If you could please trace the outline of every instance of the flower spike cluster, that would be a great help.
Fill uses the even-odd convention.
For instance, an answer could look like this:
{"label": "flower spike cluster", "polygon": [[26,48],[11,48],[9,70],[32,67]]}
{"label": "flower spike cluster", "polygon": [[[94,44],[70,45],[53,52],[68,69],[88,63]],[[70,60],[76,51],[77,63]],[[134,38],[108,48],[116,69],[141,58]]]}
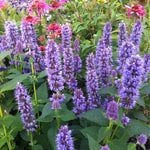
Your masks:
{"label": "flower spike cluster", "polygon": [[63,83],[64,85],[64,80],[62,76],[62,70],[59,54],[59,52],[56,46],[56,44],[52,38],[52,40],[48,40],[47,43],[46,51],[45,56],[45,64],[48,76],[48,81],[50,88],[50,90],[52,90],[56,92],[58,92],[64,89]]}
{"label": "flower spike cluster", "polygon": [[71,136],[71,132],[73,131],[69,130],[68,131],[68,126],[66,125],[62,126],[61,127],[58,134],[57,135],[56,141],[57,143],[57,150],[74,150],[72,137]]}
{"label": "flower spike cluster", "polygon": [[24,129],[26,129],[26,131],[34,131],[37,126],[35,123],[35,118],[32,112],[33,111],[31,102],[30,101],[30,97],[27,93],[27,91],[21,83],[17,83],[16,89],[15,92],[15,97],[18,102],[18,109],[20,110],[21,114],[22,121],[24,124]]}
{"label": "flower spike cluster", "polygon": [[132,55],[126,62],[125,68],[123,73],[122,84],[122,88],[120,92],[121,97],[121,101],[120,106],[124,107],[126,109],[131,109],[135,106],[136,102],[135,100],[138,98],[139,94],[138,90],[140,85],[141,84],[143,75],[144,69],[143,70],[144,64],[143,59],[138,55]]}

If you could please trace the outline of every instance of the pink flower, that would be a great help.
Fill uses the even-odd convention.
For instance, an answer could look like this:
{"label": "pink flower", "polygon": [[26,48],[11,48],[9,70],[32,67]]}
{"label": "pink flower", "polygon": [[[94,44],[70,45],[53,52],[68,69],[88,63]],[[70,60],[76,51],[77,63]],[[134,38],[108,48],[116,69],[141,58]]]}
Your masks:
{"label": "pink flower", "polygon": [[48,31],[56,31],[62,28],[58,25],[60,24],[52,23],[54,24],[51,24],[47,27]]}
{"label": "pink flower", "polygon": [[62,3],[57,1],[53,0],[50,6],[51,9],[53,10],[57,9],[55,10],[58,10],[58,8],[62,8]]}
{"label": "pink flower", "polygon": [[30,13],[34,13],[32,12],[37,11],[39,16],[40,16],[41,13],[43,16],[44,13],[44,9],[47,10],[51,9],[50,8],[47,3],[46,4],[44,0],[35,0],[31,2],[28,7],[29,7],[29,9]]}
{"label": "pink flower", "polygon": [[69,0],[61,0],[60,3],[64,3],[66,1],[68,4],[69,2]]}
{"label": "pink flower", "polygon": [[40,18],[36,16],[33,16],[29,15],[24,18],[22,18],[22,21],[28,22],[30,24],[34,24],[32,25],[37,24],[38,21],[40,21]]}
{"label": "pink flower", "polygon": [[4,1],[0,1],[0,8],[6,7],[5,6],[7,3]]}
{"label": "pink flower", "polygon": [[43,42],[44,40],[45,42],[45,35],[42,35],[39,39],[39,41]]}
{"label": "pink flower", "polygon": [[126,5],[125,4],[125,8],[129,9],[127,10],[129,11],[125,13],[130,15],[126,16],[128,17],[131,17],[132,15],[136,15],[140,17],[145,17],[146,15],[145,11],[143,6],[139,4],[131,4],[131,7]]}
{"label": "pink flower", "polygon": [[45,46],[40,46],[40,50],[43,51],[47,50],[46,49]]}

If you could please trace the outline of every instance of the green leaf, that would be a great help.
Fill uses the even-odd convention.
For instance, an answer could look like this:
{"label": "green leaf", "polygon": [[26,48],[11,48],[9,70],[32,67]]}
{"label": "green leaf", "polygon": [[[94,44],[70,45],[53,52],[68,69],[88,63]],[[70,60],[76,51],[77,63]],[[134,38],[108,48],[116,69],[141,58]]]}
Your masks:
{"label": "green leaf", "polygon": [[110,135],[111,135],[111,131],[109,127],[101,127],[98,132],[98,143],[99,143],[106,137]]}
{"label": "green leaf", "polygon": [[142,122],[138,120],[132,120],[134,119],[130,120],[129,124],[127,125],[126,130],[128,133],[130,137],[141,134],[141,133],[146,135],[149,136],[150,136],[150,127],[143,122]]}
{"label": "green leaf", "polygon": [[1,61],[6,57],[12,53],[12,51],[6,51],[1,53],[0,54],[0,61]]}
{"label": "green leaf", "polygon": [[129,143],[128,148],[127,150],[136,150],[136,144],[132,143]]}
{"label": "green leaf", "polygon": [[46,70],[45,69],[44,71],[40,72],[37,78],[40,79],[38,78],[42,78],[48,75],[47,74]]}
{"label": "green leaf", "polygon": [[20,131],[20,135],[23,140],[28,142],[29,140],[30,142],[31,138],[29,134],[27,134],[27,133],[24,129],[21,133]]}
{"label": "green leaf", "polygon": [[27,74],[19,75],[15,78],[13,80],[9,81],[1,86],[0,88],[1,92],[12,90],[15,88],[18,82],[22,82],[24,80],[31,75],[30,74],[30,73]]}
{"label": "green leaf", "polygon": [[56,150],[56,144],[57,146],[56,142],[56,138],[53,137],[56,137],[57,131],[57,125],[56,125],[54,126],[48,130],[48,137],[49,141],[53,148],[53,150]]}
{"label": "green leaf", "polygon": [[15,121],[16,117],[15,117],[11,115],[6,115],[4,118],[4,123],[7,129],[8,128],[9,128],[14,121]]}
{"label": "green leaf", "polygon": [[140,93],[143,94],[148,94],[146,95],[150,94],[150,84],[148,84],[144,85],[140,90]]}
{"label": "green leaf", "polygon": [[113,87],[106,87],[101,89],[96,93],[100,95],[105,94],[110,94],[111,96],[115,96],[117,92],[117,88]]}
{"label": "green leaf", "polygon": [[[37,90],[37,98],[39,99],[43,99],[44,100],[48,98],[48,92],[46,82],[42,84]],[[44,91],[44,92],[43,93],[43,91]]]}
{"label": "green leaf", "polygon": [[61,109],[59,113],[60,115],[61,120],[64,121],[68,121],[72,120],[77,119],[77,118],[73,112],[66,109]]}
{"label": "green leaf", "polygon": [[96,110],[91,110],[80,115],[79,116],[92,122],[96,123],[100,125],[107,126],[109,122],[107,118],[106,120],[105,113],[106,112],[102,109],[94,109]]}
{"label": "green leaf", "polygon": [[110,150],[127,150],[127,146],[126,143],[120,140],[116,139],[115,139],[111,141],[108,146],[109,146]]}
{"label": "green leaf", "polygon": [[0,139],[0,148],[2,148],[2,147],[7,141],[7,137],[3,137],[1,138]]}
{"label": "green leaf", "polygon": [[137,104],[139,104],[139,105],[144,107],[145,109],[145,102],[143,98],[141,97],[136,100]]}
{"label": "green leaf", "polygon": [[34,145],[32,148],[32,150],[43,150],[43,147],[40,145]]}
{"label": "green leaf", "polygon": [[96,142],[98,137],[99,126],[90,126],[92,127],[87,127],[80,130],[83,135],[87,138],[88,138],[87,135],[87,134],[91,136]]}
{"label": "green leaf", "polygon": [[91,136],[87,134],[89,145],[90,150],[100,150],[101,146],[99,145],[97,141],[94,140]]}
{"label": "green leaf", "polygon": [[48,115],[50,115],[50,113],[54,110],[50,109],[52,108],[52,103],[50,102],[48,102],[44,107],[42,111],[42,117],[44,117]]}
{"label": "green leaf", "polygon": [[44,122],[52,122],[53,120],[52,116],[50,115],[46,115],[48,116],[43,116],[45,117],[41,116],[35,121]]}
{"label": "green leaf", "polygon": [[65,97],[64,103],[65,102],[66,103],[70,101],[72,99],[73,95],[66,93],[64,93]]}
{"label": "green leaf", "polygon": [[133,116],[138,119],[141,120],[148,122],[149,121],[143,113],[139,111],[133,111]]}

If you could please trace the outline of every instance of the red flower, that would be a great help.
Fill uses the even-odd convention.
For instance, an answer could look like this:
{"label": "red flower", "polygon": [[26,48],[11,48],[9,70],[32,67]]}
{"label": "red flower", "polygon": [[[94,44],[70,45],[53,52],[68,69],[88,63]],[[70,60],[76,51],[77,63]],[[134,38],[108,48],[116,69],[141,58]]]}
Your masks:
{"label": "red flower", "polygon": [[47,36],[52,39],[55,38],[55,34],[52,34],[50,35]]}
{"label": "red flower", "polygon": [[56,31],[61,29],[61,26],[60,28],[59,24],[54,23],[52,24],[51,24],[47,27],[48,31]]}
{"label": "red flower", "polygon": [[50,7],[53,11],[54,9],[59,10],[57,9],[62,7],[62,3],[57,1],[53,0],[50,6]]}
{"label": "red flower", "polygon": [[45,46],[40,46],[40,50],[43,51],[47,50],[46,49]]}
{"label": "red flower", "polygon": [[40,18],[36,16],[33,16],[29,15],[24,18],[22,18],[22,20],[31,24],[37,24],[38,21],[40,21]]}
{"label": "red flower", "polygon": [[42,35],[39,39],[39,41],[43,42],[44,40],[45,42],[45,35]]}
{"label": "red flower", "polygon": [[145,11],[143,6],[139,4],[132,4],[131,7],[126,5],[125,8],[129,9],[127,10],[129,11],[125,13],[130,15],[127,16],[130,17],[133,15],[136,15],[140,17],[145,17],[146,15]]}

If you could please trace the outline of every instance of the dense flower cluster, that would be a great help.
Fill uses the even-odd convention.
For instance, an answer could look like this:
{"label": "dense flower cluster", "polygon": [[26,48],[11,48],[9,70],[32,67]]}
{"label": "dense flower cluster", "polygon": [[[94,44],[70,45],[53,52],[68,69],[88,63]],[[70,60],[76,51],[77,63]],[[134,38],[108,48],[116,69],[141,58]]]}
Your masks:
{"label": "dense flower cluster", "polygon": [[74,97],[71,99],[73,99],[74,109],[73,107],[73,111],[76,115],[83,114],[81,113],[85,112],[86,108],[85,97],[84,98],[83,93],[81,89],[76,89],[74,92]]}
{"label": "dense flower cluster", "polygon": [[120,58],[116,61],[118,61],[119,65],[117,68],[118,71],[122,74],[123,74],[124,69],[126,62],[126,60],[132,56],[132,55],[136,54],[135,47],[133,43],[129,41],[127,41],[123,43],[119,50],[118,57]]}
{"label": "dense flower cluster", "polygon": [[140,41],[142,34],[142,21],[141,20],[137,20],[133,28],[133,30],[130,36],[130,39],[131,41],[136,47],[135,51],[138,52],[139,50],[139,46],[141,39]]}
{"label": "dense flower cluster", "polygon": [[80,73],[81,71],[82,65],[82,61],[79,55],[77,54],[75,54],[74,57],[74,72],[76,73]]}
{"label": "dense flower cluster", "polygon": [[5,22],[5,31],[6,39],[8,42],[11,48],[14,48],[16,44],[16,42],[18,38],[18,29],[17,25],[11,22],[12,21],[9,21]]}
{"label": "dense flower cluster", "polygon": [[74,44],[74,49],[73,49],[77,54],[79,51],[80,47],[79,40],[77,39],[75,39]]}
{"label": "dense flower cluster", "polygon": [[45,56],[45,63],[48,76],[48,81],[50,88],[50,90],[52,90],[56,92],[58,92],[62,90],[63,88],[64,90],[63,82],[64,84],[64,80],[62,76],[62,70],[59,54],[59,52],[56,46],[56,44],[53,39],[52,40],[48,40],[47,43],[46,51]]}
{"label": "dense flower cluster", "polygon": [[102,50],[106,48],[105,47],[104,40],[103,39],[99,39],[99,41],[97,45],[96,56],[95,60],[96,58],[96,66],[98,66],[99,60],[99,56],[100,58],[101,52],[104,51]]}
{"label": "dense flower cluster", "polygon": [[150,54],[146,54],[144,57],[144,69],[143,80],[142,78],[143,82],[145,82],[147,81],[147,75],[150,70]]}
{"label": "dense flower cluster", "polygon": [[9,43],[7,42],[5,37],[2,37],[2,40],[0,45],[1,45],[2,52],[3,51],[9,51],[10,47]]}
{"label": "dense flower cluster", "polygon": [[54,102],[52,101],[59,101],[57,102],[62,103],[63,102],[65,98],[64,94],[58,93],[55,94],[54,92],[51,99],[50,97],[50,101]]}
{"label": "dense flower cluster", "polygon": [[35,123],[35,118],[32,112],[33,108],[32,110],[32,105],[30,101],[30,96],[27,95],[27,91],[22,84],[18,83],[16,87],[15,93],[15,97],[18,103],[18,109],[20,110],[21,114],[22,121],[24,124],[24,129],[26,129],[28,131],[34,131],[37,126]]}
{"label": "dense flower cluster", "polygon": [[147,136],[143,134],[141,134],[140,136],[139,134],[138,141],[140,145],[144,145],[145,144],[147,140]]}
{"label": "dense flower cluster", "polygon": [[112,101],[108,103],[107,111],[106,112],[106,117],[109,119],[113,119],[111,120],[115,121],[119,119],[118,108],[118,104],[114,101]]}
{"label": "dense flower cluster", "polygon": [[88,104],[87,109],[89,110],[97,108],[101,107],[100,106],[100,101],[101,97],[96,93],[99,91],[98,80],[98,78],[95,70],[88,70],[87,72],[86,83],[86,87],[88,95]]}
{"label": "dense flower cluster", "polygon": [[94,54],[92,53],[90,53],[87,58],[86,61],[87,66],[86,67],[87,70],[95,70],[95,61]]}
{"label": "dense flower cluster", "polygon": [[106,48],[102,50],[100,54],[98,66],[97,72],[98,71],[100,83],[102,87],[110,86],[111,85],[111,81],[108,81],[108,80],[111,76],[112,66],[113,68],[112,63],[112,53],[111,48]]}
{"label": "dense flower cluster", "polygon": [[15,54],[19,55],[17,54],[22,54],[23,52],[23,46],[21,41],[19,40],[16,41]]}
{"label": "dense flower cluster", "polygon": [[124,124],[126,127],[128,123],[129,123],[130,119],[130,118],[125,116],[125,115],[124,113],[121,121],[123,125]]}
{"label": "dense flower cluster", "polygon": [[76,88],[77,90],[77,81],[75,77],[74,76],[70,78],[67,83],[68,85],[68,89],[73,90],[73,92]]}
{"label": "dense flower cluster", "polygon": [[28,23],[24,21],[22,21],[21,28],[21,39],[23,42],[23,48],[28,49],[34,50],[35,48],[36,43],[37,45],[37,39],[34,29],[31,25],[31,24]]}
{"label": "dense flower cluster", "polygon": [[138,55],[132,55],[126,62],[125,68],[123,73],[122,84],[122,88],[120,92],[121,97],[121,101],[120,106],[124,107],[126,109],[131,109],[135,106],[136,102],[135,100],[138,98],[139,94],[138,90],[140,85],[142,81],[143,71],[144,73],[143,65],[144,67],[143,59]]}
{"label": "dense flower cluster", "polygon": [[112,29],[111,24],[110,22],[107,22],[104,27],[103,36],[103,38],[105,45],[106,48],[111,46],[111,33]]}
{"label": "dense flower cluster", "polygon": [[121,22],[119,25],[119,30],[118,41],[118,45],[119,49],[120,49],[123,43],[127,41],[127,36],[126,27],[125,23]]}
{"label": "dense flower cluster", "polygon": [[74,150],[72,137],[71,136],[71,132],[73,131],[69,130],[68,131],[68,126],[66,125],[62,126],[61,127],[58,134],[57,135],[56,141],[57,143],[57,150]]}
{"label": "dense flower cluster", "polygon": [[108,146],[106,145],[107,146],[103,146],[102,145],[101,150],[110,150]]}

